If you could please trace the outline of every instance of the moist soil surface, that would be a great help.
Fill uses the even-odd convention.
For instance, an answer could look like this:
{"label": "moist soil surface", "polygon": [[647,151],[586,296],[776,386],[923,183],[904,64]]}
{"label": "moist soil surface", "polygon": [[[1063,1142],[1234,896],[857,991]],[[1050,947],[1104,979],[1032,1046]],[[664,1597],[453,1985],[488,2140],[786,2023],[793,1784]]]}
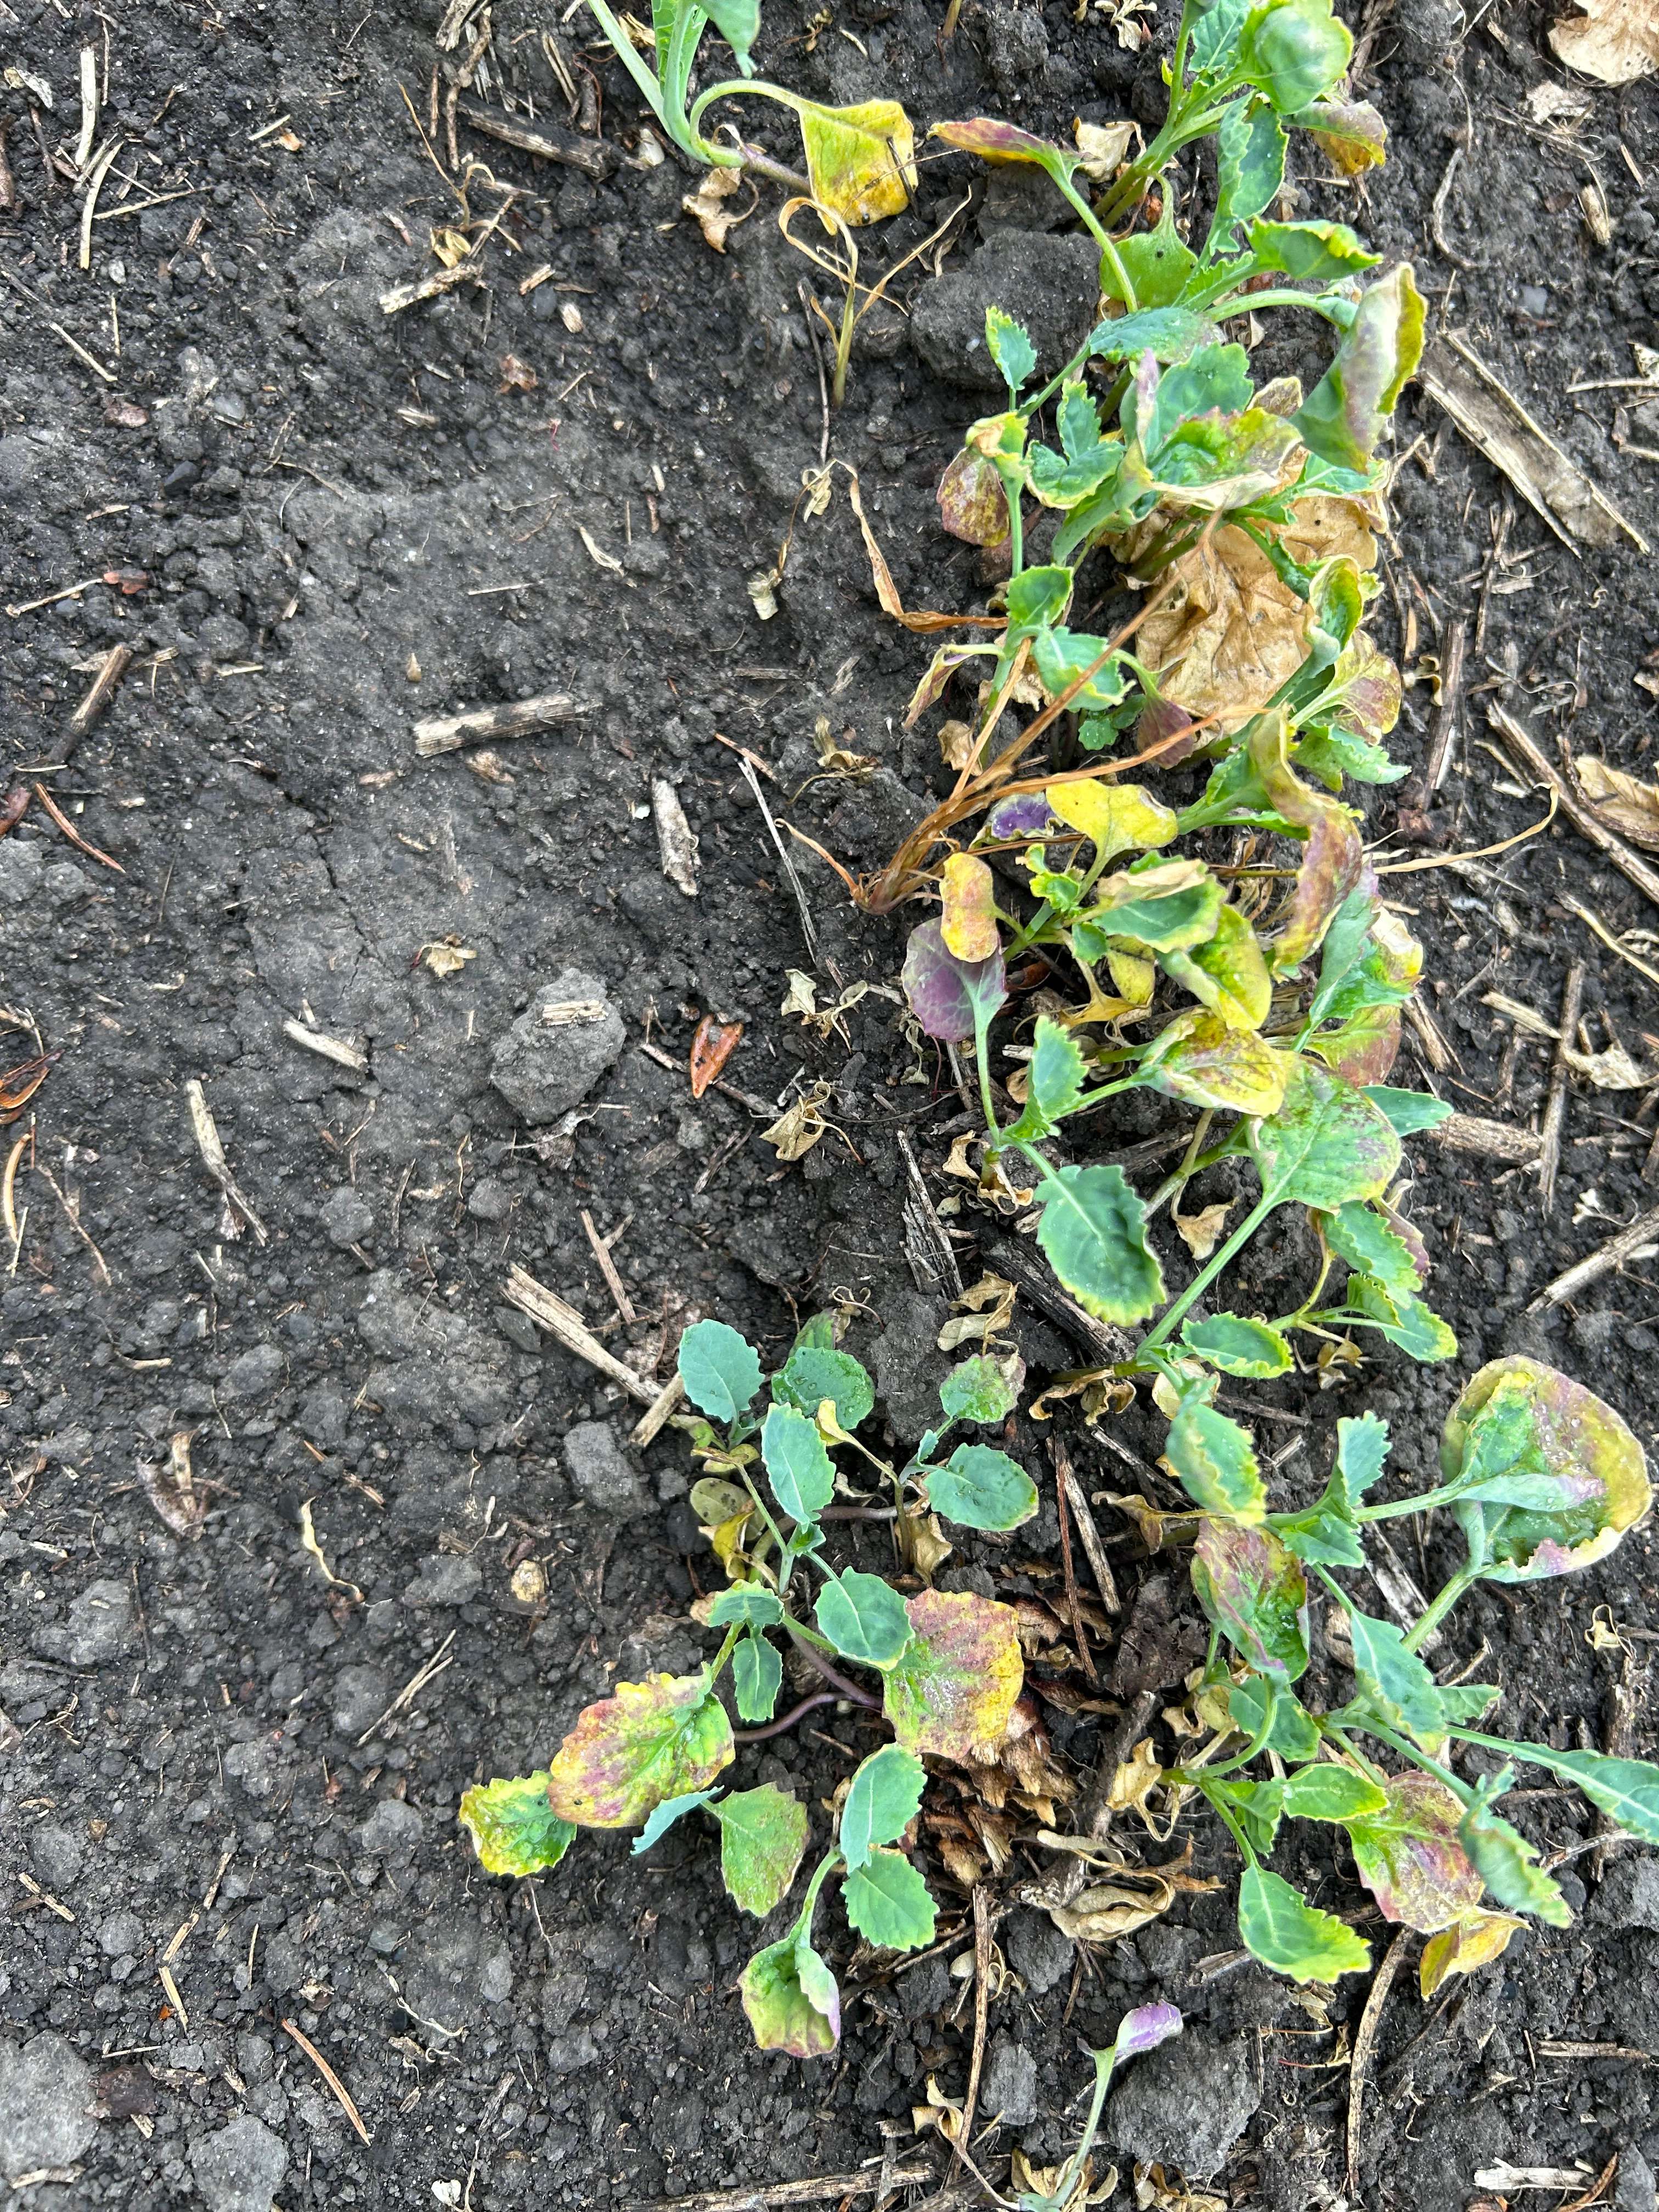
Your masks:
{"label": "moist soil surface", "polygon": [[[0,1065],[50,1054],[0,1243],[0,2163],[41,2208],[606,2206],[847,2172],[889,2154],[941,2181],[948,2148],[911,2133],[931,2089],[959,2100],[973,2048],[972,1916],[953,1785],[940,1777],[919,1854],[941,1900],[941,1948],[854,1956],[839,1909],[819,1915],[847,2032],[831,2060],[758,2055],[733,1992],[755,1936],[720,1890],[712,1833],[586,1836],[532,1885],[483,1877],[454,1820],[473,1781],[544,1764],[578,1710],[619,1680],[685,1668],[707,1647],[689,1604],[719,1576],[687,1503],[690,1461],[672,1428],[641,1452],[625,1442],[641,1408],[502,1297],[516,1264],[554,1289],[650,1390],[671,1373],[679,1332],[718,1314],[779,1360],[799,1321],[831,1306],[904,1440],[925,1423],[951,1286],[911,1268],[903,1218],[910,1145],[932,1200],[969,1191],[940,1173],[970,1125],[947,1066],[908,1038],[890,988],[902,928],[860,915],[829,869],[795,847],[812,948],[734,746],[757,755],[774,809],[849,866],[877,866],[941,782],[935,712],[902,728],[928,648],[880,612],[840,479],[827,511],[799,516],[775,613],[762,620],[748,580],[776,557],[826,432],[799,293],[813,274],[779,236],[773,185],[714,253],[681,210],[684,167],[641,150],[639,101],[575,13],[499,0],[468,98],[574,145],[586,168],[445,127],[450,76],[434,4],[203,11],[172,0],[83,17],[46,0],[0,5],[0,790],[41,786],[0,848]],[[1216,1885],[1084,1955],[1019,1899],[1040,1848],[982,1867],[994,1914],[976,2159],[1053,2163],[1069,2142],[1096,2045],[1127,2006],[1161,1998],[1186,2016],[1186,2036],[1125,2075],[1103,2141],[1119,2205],[1188,2202],[1443,2211],[1478,2195],[1476,2172],[1504,2163],[1579,2170],[1598,2201],[1650,2212],[1659,2158],[1659,1898],[1650,1858],[1592,1849],[1594,1816],[1524,1771],[1517,1811],[1576,1908],[1574,1925],[1530,1926],[1498,1964],[1419,2002],[1415,1937],[1367,2041],[1363,2111],[1347,2135],[1350,2064],[1371,1980],[1310,1998],[1243,1958],[1231,1904],[1237,1864],[1212,1825],[1119,1844]],[[1399,0],[1365,18],[1365,86],[1393,134],[1366,191],[1299,181],[1304,210],[1351,218],[1393,258],[1411,258],[1434,319],[1460,334],[1638,523],[1654,482],[1659,402],[1612,384],[1659,339],[1651,91],[1576,87],[1553,113],[1528,96],[1564,76],[1536,9]],[[1395,748],[1419,765],[1432,696],[1430,659],[1468,625],[1461,728],[1439,790],[1362,793],[1397,858],[1446,859],[1516,836],[1546,811],[1489,741],[1498,701],[1557,747],[1651,775],[1658,662],[1651,567],[1630,546],[1569,548],[1422,393],[1402,408],[1379,631],[1418,679]],[[1650,1255],[1536,1315],[1538,1293],[1654,1202],[1652,1091],[1572,1079],[1557,1182],[1421,1138],[1409,1197],[1456,1361],[1430,1369],[1384,1346],[1257,1392],[1285,1502],[1310,1496],[1337,1419],[1370,1407],[1396,1435],[1395,1477],[1429,1480],[1439,1425],[1462,1379],[1506,1350],[1534,1352],[1593,1384],[1651,1445],[1659,1294]],[[948,223],[861,328],[830,451],[853,466],[906,603],[957,610],[994,583],[939,530],[933,495],[965,422],[989,404],[975,352],[988,289],[1048,328],[1092,305],[1058,206],[994,182],[963,156],[925,161],[914,209],[859,243],[883,270]],[[1553,1025],[1568,964],[1584,965],[1583,1041],[1659,1060],[1656,915],[1561,821],[1509,853],[1390,879],[1425,947],[1432,1048],[1409,1029],[1396,1081],[1427,1085],[1467,1112],[1535,1127],[1554,1048],[1486,1003],[1522,1003]],[[919,122],[981,110],[1065,136],[1073,118],[1156,119],[1167,6],[1144,48],[1098,9],[967,5],[948,41],[921,3],[773,4],[761,68],[843,102],[893,95]],[[1479,1593],[1455,1617],[1436,1663],[1503,1684],[1497,1727],[1559,1745],[1602,1743],[1620,1689],[1655,1751],[1653,1536],[1543,1589]],[[1048,1435],[1067,1439],[1164,1704],[1194,1662],[1184,1571],[1150,1560],[1109,1492],[1170,1493],[1145,1468],[1162,1425],[1133,1410],[1107,1425],[1109,1448],[1064,1408],[1007,1437],[1050,1502],[1001,1542],[965,1540],[945,1586],[1035,1600],[1060,1588]],[[823,1833],[834,1786],[879,1736],[856,1707],[744,1749],[738,1784],[794,1789]],[[1092,1772],[1135,1668],[1097,1617],[1098,1679],[1049,1676],[1038,1707],[1066,1776]],[[581,710],[530,734],[417,757],[415,720],[551,692]],[[1382,1924],[1345,1858],[1300,1830],[1279,1861],[1382,1960]],[[1248,1257],[1231,1303],[1279,1311],[1312,1264],[1288,1222]],[[1186,1109],[1143,1098],[1091,1125],[1076,1156],[1181,1138]],[[89,229],[71,183],[88,41],[109,143]],[[1089,1351],[1022,1297],[1011,1327],[1036,1387]],[[945,1218],[969,1285],[1020,1240],[970,1197]],[[822,1035],[781,1012],[791,969],[869,991]],[[728,1089],[693,1099],[685,1074],[705,1014],[742,1024]],[[483,226],[465,281],[404,310],[381,296],[441,267],[433,234]],[[601,1001],[490,1079],[502,1038],[532,1001]],[[671,787],[699,847],[689,897],[661,872],[653,787]],[[1317,369],[1312,320],[1280,317],[1256,349],[1256,374]],[[758,1136],[804,1094],[834,1126],[792,1163]],[[70,715],[112,645],[134,656],[109,709],[83,733]],[[1395,1565],[1431,1590],[1455,1558],[1449,1530],[1399,1540]],[[186,1085],[199,1083],[244,1205],[205,1171]],[[799,157],[783,112],[750,105],[744,126],[788,163]],[[192,1492],[168,1488],[171,1438],[189,1437]]]}

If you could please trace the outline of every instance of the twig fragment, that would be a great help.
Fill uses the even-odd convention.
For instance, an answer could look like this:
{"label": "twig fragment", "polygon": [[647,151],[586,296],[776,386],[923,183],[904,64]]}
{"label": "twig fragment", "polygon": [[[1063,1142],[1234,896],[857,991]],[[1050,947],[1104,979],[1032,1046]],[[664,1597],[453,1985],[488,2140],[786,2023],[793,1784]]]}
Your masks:
{"label": "twig fragment", "polygon": [[1583,963],[1574,959],[1569,964],[1560,1006],[1556,1048],[1540,1133],[1540,1149],[1539,1163],[1540,1207],[1546,1215],[1553,1211],[1563,1130],[1571,1073],[1571,1057],[1577,1038],[1584,975]]}
{"label": "twig fragment", "polygon": [[684,1395],[684,1384],[677,1372],[664,1387],[629,1434],[629,1442],[641,1449],[649,1443],[663,1428]]}
{"label": "twig fragment", "polygon": [[873,2193],[882,2186],[884,2177],[890,2186],[922,2185],[934,2179],[927,2166],[895,2167],[889,2170],[874,2164],[869,2169],[857,2172],[827,2175],[743,2188],[715,2189],[674,2198],[638,2201],[624,2208],[624,2212],[765,2212],[765,2208],[809,2203]]}
{"label": "twig fragment", "polygon": [[758,781],[755,769],[746,754],[740,757],[739,765],[763,820],[796,904],[805,945],[814,966],[820,965],[817,933],[803,886]]}
{"label": "twig fragment", "polygon": [[1614,1271],[1644,1245],[1659,1243],[1659,1208],[1643,1214],[1592,1255],[1561,1273],[1528,1304],[1528,1312],[1532,1314],[1563,1303],[1605,1274]]}
{"label": "twig fragment", "polygon": [[972,2053],[960,2124],[954,2136],[953,2148],[957,2154],[952,2166],[959,2166],[971,2142],[988,2032],[992,1925],[988,1886],[976,1883],[972,1893],[975,1943],[975,2022]]}
{"label": "twig fragment", "polygon": [[453,1662],[450,1650],[457,1639],[458,1631],[452,1630],[439,1648],[415,1674],[394,1699],[357,1740],[359,1747],[369,1741],[385,1723],[409,1705],[422,1688]]}
{"label": "twig fragment", "polygon": [[595,708],[562,693],[536,696],[494,707],[468,710],[452,716],[423,719],[412,726],[416,752],[422,757],[433,757],[474,742],[483,744],[534,732],[591,714]]}
{"label": "twig fragment", "polygon": [[512,1267],[502,1292],[507,1302],[529,1317],[568,1350],[617,1382],[635,1400],[648,1407],[653,1407],[660,1393],[621,1361],[592,1335],[580,1316],[515,1262]]}
{"label": "twig fragment", "polygon": [[1395,1938],[1375,1975],[1357,2031],[1349,2071],[1349,2091],[1346,2127],[1346,2192],[1350,2203],[1357,2208],[1361,2205],[1358,2170],[1364,2098],[1370,2065],[1384,2007],[1393,1981],[1397,1973],[1413,1931],[1402,1928]]}
{"label": "twig fragment", "polygon": [[1659,906],[1659,874],[1600,819],[1571,780],[1548,760],[1525,727],[1502,706],[1493,702],[1488,707],[1488,720],[1516,760],[1541,785],[1556,792],[1561,810],[1583,836],[1616,866],[1656,906]]}
{"label": "twig fragment", "polygon": [[327,2061],[293,2021],[285,2019],[281,2023],[283,2029],[312,2062],[339,2103],[347,2118],[365,2145],[370,2144],[373,2140],[354,2101]]}
{"label": "twig fragment", "polygon": [[118,644],[109,650],[89,690],[70,717],[66,732],[77,738],[86,734],[106,710],[134,656],[131,647]]}
{"label": "twig fragment", "polygon": [[562,132],[555,134],[544,126],[532,130],[495,109],[462,99],[456,103],[455,115],[471,130],[538,157],[575,168],[596,181],[603,181],[616,164],[615,150],[605,143]]}
{"label": "twig fragment", "polygon": [[1439,696],[1430,723],[1430,742],[1423,772],[1423,788],[1426,798],[1440,789],[1449,765],[1459,726],[1467,637],[1467,624],[1460,619],[1450,625],[1445,641],[1439,678]]}
{"label": "twig fragment", "polygon": [[356,1047],[311,1028],[295,1019],[287,1019],[283,1024],[283,1033],[293,1041],[315,1054],[360,1075],[367,1075],[370,1065],[368,1056]]}
{"label": "twig fragment", "polygon": [[268,1243],[268,1233],[256,1212],[237,1185],[229,1169],[222,1145],[201,1082],[192,1078],[185,1085],[193,1132],[205,1167],[230,1206],[243,1218],[261,1249]]}
{"label": "twig fragment", "polygon": [[590,1212],[583,1208],[580,1218],[599,1267],[624,1323],[631,1325],[639,1319],[608,1247],[594,1224]]}

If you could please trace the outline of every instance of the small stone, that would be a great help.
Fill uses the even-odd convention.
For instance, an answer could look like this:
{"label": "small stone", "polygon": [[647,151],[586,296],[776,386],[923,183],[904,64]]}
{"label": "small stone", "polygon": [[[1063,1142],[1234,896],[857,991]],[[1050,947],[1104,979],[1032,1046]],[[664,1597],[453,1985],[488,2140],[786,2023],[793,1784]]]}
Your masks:
{"label": "small stone", "polygon": [[65,1622],[35,1632],[35,1648],[45,1656],[58,1659],[74,1668],[92,1668],[113,1662],[127,1651],[136,1635],[129,1584],[112,1579],[98,1579],[70,1601]]}
{"label": "small stone", "polygon": [[544,1605],[547,1595],[548,1582],[545,1570],[538,1559],[531,1559],[523,1561],[513,1571],[509,1585],[512,1596],[515,1603],[528,1609],[536,1609]]}
{"label": "small stone", "polygon": [[50,2033],[39,2035],[24,2046],[0,2042],[0,2169],[9,2179],[38,2169],[67,2166],[80,2159],[94,2140],[98,2124],[87,2109],[93,2100],[93,2071],[61,2036]]}
{"label": "small stone", "polygon": [[534,1127],[550,1124],[582,1101],[620,1055],[625,1041],[624,1024],[602,980],[574,968],[562,970],[537,995],[498,1043],[491,1063],[490,1081],[521,1120]]}
{"label": "small stone", "polygon": [[412,1607],[459,1607],[470,1602],[478,1595],[483,1584],[483,1573],[473,1561],[439,1553],[423,1562],[418,1577],[403,1591],[404,1601]]}
{"label": "small stone", "polygon": [[1037,2117],[1036,2091],[1037,2070],[1035,2054],[1010,2038],[1000,2035],[993,2042],[981,2094],[981,2111],[989,2118],[999,2118],[1004,2125],[1017,2128],[1030,2124]]}
{"label": "small stone", "polygon": [[1613,2203],[1615,2212],[1655,2212],[1659,2196],[1653,2169],[1639,2148],[1632,2144],[1620,2151]]}
{"label": "small stone", "polygon": [[403,1856],[411,1854],[419,1845],[425,1827],[420,1814],[414,1808],[394,1797],[380,1800],[356,1831],[358,1849],[371,1856]]}
{"label": "small stone", "polygon": [[331,1718],[337,1735],[355,1741],[372,1725],[385,1710],[390,1696],[388,1679],[380,1669],[366,1665],[351,1665],[342,1669],[333,1686]]}
{"label": "small stone", "polygon": [[1103,2133],[1113,2144],[1142,2160],[1173,2166],[1189,2179],[1206,2179],[1217,2172],[1260,2106],[1262,2094],[1252,2039],[1242,2037],[1220,2044],[1200,2032],[1189,2032],[1135,2062],[1112,2094]]}
{"label": "small stone", "polygon": [[46,1888],[60,1895],[73,1886],[84,1863],[84,1850],[81,1839],[70,1829],[44,1822],[34,1827],[30,1838],[30,1855],[37,1876]]}
{"label": "small stone", "polygon": [[1055,1986],[1073,1971],[1073,1947],[1047,1913],[1020,1907],[1012,1917],[1006,1941],[1007,1954],[1011,1964],[1032,1994],[1041,1995]]}
{"label": "small stone", "polygon": [[546,2047],[546,2060],[550,2072],[562,2075],[578,2071],[598,2063],[599,2051],[589,2029],[584,2026],[550,2037]]}
{"label": "small stone", "polygon": [[97,1936],[100,1948],[107,1956],[113,1958],[134,1956],[144,1942],[144,1929],[137,1916],[129,1911],[119,1910],[106,1917],[98,1925]]}
{"label": "small stone", "polygon": [[573,1488],[586,1504],[614,1520],[627,1521],[647,1510],[648,1501],[642,1483],[607,1423],[594,1422],[578,1425],[567,1433],[562,1446],[567,1472]]}
{"label": "small stone", "polygon": [[467,1199],[467,1212],[471,1218],[491,1224],[496,1224],[507,1219],[512,1211],[513,1200],[511,1193],[499,1179],[486,1176],[474,1186]]}
{"label": "small stone", "polygon": [[910,327],[911,342],[926,365],[948,383],[987,392],[1004,390],[1000,373],[984,341],[987,307],[1000,307],[1025,327],[1037,351],[1039,379],[1052,374],[1073,354],[1091,327],[1099,286],[1098,250],[1088,237],[1009,230],[998,233],[961,268],[951,270],[922,285],[914,303]]}
{"label": "small stone", "polygon": [[235,1360],[216,1389],[219,1399],[225,1401],[257,1400],[266,1395],[281,1382],[286,1371],[286,1359],[281,1349],[272,1343],[254,1346]]}
{"label": "small stone", "polygon": [[319,1220],[334,1244],[343,1249],[362,1243],[374,1231],[374,1217],[372,1210],[355,1188],[348,1185],[337,1189],[320,1209]]}
{"label": "small stone", "polygon": [[240,2115],[217,2133],[199,2137],[190,2145],[189,2160],[195,2184],[210,2212],[270,2212],[271,2202],[288,2169],[287,2147],[264,2123],[246,2113]]}

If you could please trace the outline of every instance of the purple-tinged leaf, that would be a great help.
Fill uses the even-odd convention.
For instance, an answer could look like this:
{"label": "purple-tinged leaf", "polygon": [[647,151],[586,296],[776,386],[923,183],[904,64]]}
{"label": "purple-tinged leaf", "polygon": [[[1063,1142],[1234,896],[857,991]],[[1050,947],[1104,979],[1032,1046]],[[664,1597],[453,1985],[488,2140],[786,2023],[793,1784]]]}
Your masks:
{"label": "purple-tinged leaf", "polygon": [[1392,414],[1401,388],[1416,369],[1424,344],[1425,310],[1408,264],[1395,269],[1366,290],[1327,373],[1293,418],[1310,451],[1328,464],[1363,472],[1369,470],[1382,425]]}
{"label": "purple-tinged leaf", "polygon": [[944,528],[952,536],[981,548],[1002,544],[1011,535],[1011,518],[1006,490],[994,463],[982,453],[966,447],[947,465],[936,495]]}
{"label": "purple-tinged leaf", "polygon": [[975,1034],[975,1018],[987,1022],[1006,998],[1006,974],[1000,945],[988,957],[973,962],[959,960],[945,945],[941,922],[937,918],[921,925],[911,933],[901,978],[909,1006],[925,1033],[942,1042],[959,1042]]}
{"label": "purple-tinged leaf", "polygon": [[1031,162],[1050,172],[1067,173],[1079,165],[1079,156],[1011,124],[995,118],[980,117],[933,124],[930,134],[956,149],[971,153],[988,161]]}
{"label": "purple-tinged leaf", "polygon": [[1253,1669],[1282,1685],[1297,1680],[1309,1665],[1308,1592],[1302,1563],[1279,1538],[1266,1528],[1206,1519],[1200,1526],[1191,1571],[1194,1589],[1206,1613]]}
{"label": "purple-tinged leaf", "polygon": [[992,1754],[1004,1738],[1024,1681],[1015,1610],[969,1592],[949,1593],[928,1589],[906,1601],[914,1639],[885,1676],[883,1705],[897,1741],[907,1750],[963,1762]]}
{"label": "purple-tinged leaf", "polygon": [[1183,2031],[1183,2017],[1178,2008],[1167,2002],[1138,2008],[1127,2014],[1121,2021],[1113,2047],[1119,2061],[1146,2053]]}
{"label": "purple-tinged leaf", "polygon": [[999,803],[988,816],[985,828],[991,837],[1000,841],[1043,837],[1055,820],[1045,793],[1040,791],[1018,794]]}
{"label": "purple-tinged leaf", "polygon": [[1457,1838],[1462,1805],[1445,1786],[1425,1773],[1407,1773],[1385,1782],[1388,1808],[1346,1824],[1361,1882],[1370,1890],[1385,1917],[1429,1935],[1450,1926],[1479,1906],[1484,1886]]}

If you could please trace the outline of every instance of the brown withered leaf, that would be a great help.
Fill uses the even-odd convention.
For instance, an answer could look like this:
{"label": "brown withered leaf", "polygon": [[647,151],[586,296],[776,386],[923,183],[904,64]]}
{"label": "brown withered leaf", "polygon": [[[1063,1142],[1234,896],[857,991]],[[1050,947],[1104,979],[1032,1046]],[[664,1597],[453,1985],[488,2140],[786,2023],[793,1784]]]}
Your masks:
{"label": "brown withered leaf", "polygon": [[1171,1220],[1195,1261],[1201,1263],[1212,1255],[1236,1200],[1212,1204],[1193,1216],[1183,1216],[1171,1208]]}
{"label": "brown withered leaf", "polygon": [[741,172],[733,167],[711,168],[706,173],[695,192],[682,197],[682,210],[694,216],[708,246],[724,254],[726,237],[733,228],[746,220],[758,203],[758,193],[751,188],[750,205],[740,214],[724,204],[742,183]]}
{"label": "brown withered leaf", "polygon": [[1155,1835],[1160,1832],[1150,1803],[1152,1794],[1164,1786],[1164,1778],[1151,1739],[1143,1739],[1133,1749],[1129,1759],[1117,1766],[1109,1788],[1108,1803],[1114,1812],[1134,1811],[1148,1831]]}
{"label": "brown withered leaf", "polygon": [[700,1099],[722,1072],[744,1031],[743,1023],[722,1024],[712,1014],[704,1016],[695,1034],[690,1054],[689,1071],[692,1097]]}
{"label": "brown withered leaf", "polygon": [[819,1082],[801,1096],[774,1122],[758,1133],[762,1139],[775,1146],[781,1160],[790,1163],[801,1158],[818,1142],[830,1126],[821,1111],[830,1095],[830,1085]]}
{"label": "brown withered leaf", "polygon": [[954,1814],[927,1815],[924,1823],[950,1878],[969,1892],[989,1873],[989,1861],[963,1816]]}
{"label": "brown withered leaf", "polygon": [[1643,782],[1593,754],[1580,754],[1573,763],[1579,786],[1600,817],[1612,829],[1633,843],[1649,850],[1659,850],[1659,787]]}
{"label": "brown withered leaf", "polygon": [[193,1431],[178,1431],[170,1437],[168,1460],[155,1463],[140,1455],[136,1467],[144,1494],[162,1522],[176,1535],[187,1540],[199,1539],[207,1508],[206,1499],[195,1486],[191,1455]]}
{"label": "brown withered leaf", "polygon": [[[1224,523],[1172,566],[1173,597],[1146,619],[1139,634],[1137,652],[1158,675],[1164,696],[1197,718],[1215,714],[1223,731],[1234,731],[1259,710],[1304,661],[1308,607],[1281,581],[1265,552],[1243,530]],[[1357,500],[1319,493],[1297,501],[1293,521],[1277,534],[1291,557],[1310,566],[1339,556],[1349,556],[1364,574],[1376,564],[1376,543],[1364,504]]]}
{"label": "brown withered leaf", "polygon": [[538,378],[532,368],[509,351],[502,356],[500,362],[501,381],[499,389],[503,392],[530,392],[538,388]]}
{"label": "brown withered leaf", "polygon": [[1659,70],[1659,18],[1650,0],[1578,0],[1582,14],[1564,15],[1552,26],[1548,38],[1556,55],[1570,67],[1607,85],[1626,85]]}
{"label": "brown withered leaf", "polygon": [[44,1083],[59,1054],[39,1054],[0,1073],[0,1125],[15,1119]]}

